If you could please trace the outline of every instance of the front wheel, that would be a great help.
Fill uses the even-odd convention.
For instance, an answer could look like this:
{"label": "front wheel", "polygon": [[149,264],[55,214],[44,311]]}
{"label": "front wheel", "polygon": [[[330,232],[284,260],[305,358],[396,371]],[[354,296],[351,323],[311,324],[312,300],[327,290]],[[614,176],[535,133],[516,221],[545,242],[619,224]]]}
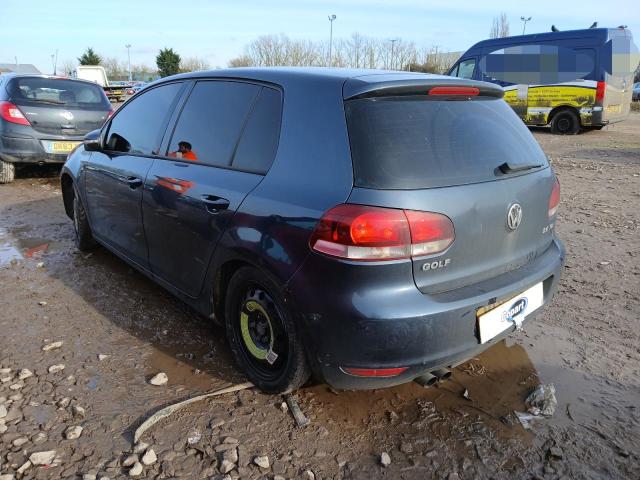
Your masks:
{"label": "front wheel", "polygon": [[235,359],[250,381],[264,392],[274,394],[290,392],[301,387],[310,378],[310,371],[300,339],[293,318],[281,296],[277,284],[261,272],[253,267],[242,267],[233,276],[228,286],[225,304],[225,324],[230,347]]}
{"label": "front wheel", "polygon": [[563,110],[555,114],[551,122],[551,130],[553,134],[570,135],[578,133],[580,126],[580,122],[578,117],[572,110]]}
{"label": "front wheel", "polygon": [[6,162],[0,160],[0,184],[7,184],[13,182],[15,177],[15,164]]}
{"label": "front wheel", "polygon": [[97,244],[93,237],[85,209],[77,192],[75,192],[73,203],[73,219],[75,235],[75,242],[77,247],[80,251],[87,252],[92,251],[96,248]]}

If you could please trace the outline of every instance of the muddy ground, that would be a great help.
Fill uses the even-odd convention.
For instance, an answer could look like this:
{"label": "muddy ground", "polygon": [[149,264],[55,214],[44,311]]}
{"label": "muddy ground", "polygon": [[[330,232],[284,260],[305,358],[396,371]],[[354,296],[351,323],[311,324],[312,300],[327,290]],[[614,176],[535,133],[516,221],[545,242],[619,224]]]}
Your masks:
{"label": "muddy ground", "polygon": [[[451,380],[427,390],[413,384],[370,392],[336,392],[323,385],[311,385],[295,395],[312,424],[297,429],[290,414],[281,410],[281,398],[247,390],[196,403],[152,427],[142,439],[157,453],[158,461],[144,468],[140,478],[219,478],[222,450],[231,449],[226,458],[237,461],[230,478],[449,478],[640,478],[640,161],[640,114],[636,113],[625,123],[571,137],[552,136],[545,129],[533,132],[553,162],[563,187],[557,230],[568,250],[566,271],[554,302],[526,329],[455,370]],[[244,380],[234,367],[222,332],[191,312],[175,299],[104,249],[85,256],[74,249],[72,224],[64,214],[55,171],[29,169],[13,184],[0,186],[0,369],[0,406],[0,462],[0,474],[25,478],[120,478],[129,475],[122,463],[131,450],[133,431],[151,413],[168,404]],[[524,411],[526,395],[539,383],[554,383],[559,405],[553,417],[535,422],[527,431],[514,418],[513,411]],[[26,463],[32,452],[55,450],[57,460],[42,467]],[[147,381],[161,370],[170,378],[166,386],[152,386]],[[80,438],[66,439],[68,426],[83,426]],[[257,456],[268,455],[269,468],[258,467],[252,460]],[[42,346],[62,340],[62,347],[44,352]],[[388,452],[392,464],[380,466],[380,453]],[[19,381],[19,369],[29,369],[34,375]],[[64,364],[64,370],[49,374],[49,366]]]}

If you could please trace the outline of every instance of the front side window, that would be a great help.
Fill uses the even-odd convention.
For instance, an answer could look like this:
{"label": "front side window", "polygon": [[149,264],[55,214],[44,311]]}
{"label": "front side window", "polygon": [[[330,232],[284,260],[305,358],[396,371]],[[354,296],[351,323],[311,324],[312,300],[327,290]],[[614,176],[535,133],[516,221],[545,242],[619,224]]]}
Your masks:
{"label": "front side window", "polygon": [[110,124],[106,146],[107,150],[142,155],[156,155],[162,131],[175,99],[182,86],[182,83],[171,83],[154,88],[142,94],[125,105],[116,115]]}
{"label": "front side window", "polygon": [[262,88],[258,85],[227,81],[202,81],[197,83],[190,94],[177,123],[166,156],[209,165],[229,167],[240,136],[245,126],[247,119]]}

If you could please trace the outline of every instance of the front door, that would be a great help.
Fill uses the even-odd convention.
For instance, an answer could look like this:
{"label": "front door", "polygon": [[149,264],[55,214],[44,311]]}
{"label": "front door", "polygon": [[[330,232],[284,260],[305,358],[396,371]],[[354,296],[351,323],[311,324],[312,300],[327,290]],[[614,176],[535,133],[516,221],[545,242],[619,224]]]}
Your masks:
{"label": "front door", "polygon": [[157,159],[147,175],[143,200],[143,215],[148,244],[151,271],[157,276],[188,295],[195,297],[201,291],[208,266],[217,243],[243,200],[259,183],[274,157],[279,133],[282,100],[278,90],[253,84],[228,81],[200,81],[195,84],[178,119],[171,139],[163,145],[164,159]]}
{"label": "front door", "polygon": [[84,187],[88,213],[93,232],[98,239],[104,242],[140,266],[148,269],[148,258],[146,240],[143,227],[141,206],[144,181],[158,151],[159,145],[175,101],[182,86],[179,82],[151,89],[122,107],[110,122],[106,136],[104,151],[92,153],[91,158],[85,166],[84,175]]}

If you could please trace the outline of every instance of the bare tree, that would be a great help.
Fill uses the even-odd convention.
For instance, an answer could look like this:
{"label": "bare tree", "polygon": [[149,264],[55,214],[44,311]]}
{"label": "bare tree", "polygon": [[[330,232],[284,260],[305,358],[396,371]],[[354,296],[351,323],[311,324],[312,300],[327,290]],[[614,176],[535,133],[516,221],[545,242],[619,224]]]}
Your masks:
{"label": "bare tree", "polygon": [[71,76],[77,65],[77,62],[73,60],[67,59],[61,63],[60,70],[64,75]]}
{"label": "bare tree", "polygon": [[251,57],[247,55],[242,55],[240,56],[230,60],[229,63],[229,67],[235,68],[238,67],[249,67],[254,65]]}
{"label": "bare tree", "polygon": [[499,16],[494,17],[490,33],[490,38],[500,38],[509,36],[509,24],[506,13],[502,12]]}
{"label": "bare tree", "polygon": [[181,60],[180,65],[180,70],[184,72],[201,71],[210,69],[210,64],[206,60],[196,57],[190,57]]}
{"label": "bare tree", "polygon": [[[413,42],[398,38],[392,43],[387,39],[378,39],[354,33],[347,39],[333,38],[332,65],[339,67],[386,69],[393,68],[403,70],[430,71],[441,73],[451,65],[437,48],[419,50]],[[291,39],[284,34],[261,36],[246,46],[244,54],[231,60],[228,65],[233,67],[250,66],[276,66],[280,65],[299,66],[321,66],[325,64],[328,42],[314,42],[307,40]]]}
{"label": "bare tree", "polygon": [[124,80],[128,79],[128,66],[126,61],[120,60],[114,57],[105,57],[102,61],[101,65],[103,66],[107,75],[110,80]]}

